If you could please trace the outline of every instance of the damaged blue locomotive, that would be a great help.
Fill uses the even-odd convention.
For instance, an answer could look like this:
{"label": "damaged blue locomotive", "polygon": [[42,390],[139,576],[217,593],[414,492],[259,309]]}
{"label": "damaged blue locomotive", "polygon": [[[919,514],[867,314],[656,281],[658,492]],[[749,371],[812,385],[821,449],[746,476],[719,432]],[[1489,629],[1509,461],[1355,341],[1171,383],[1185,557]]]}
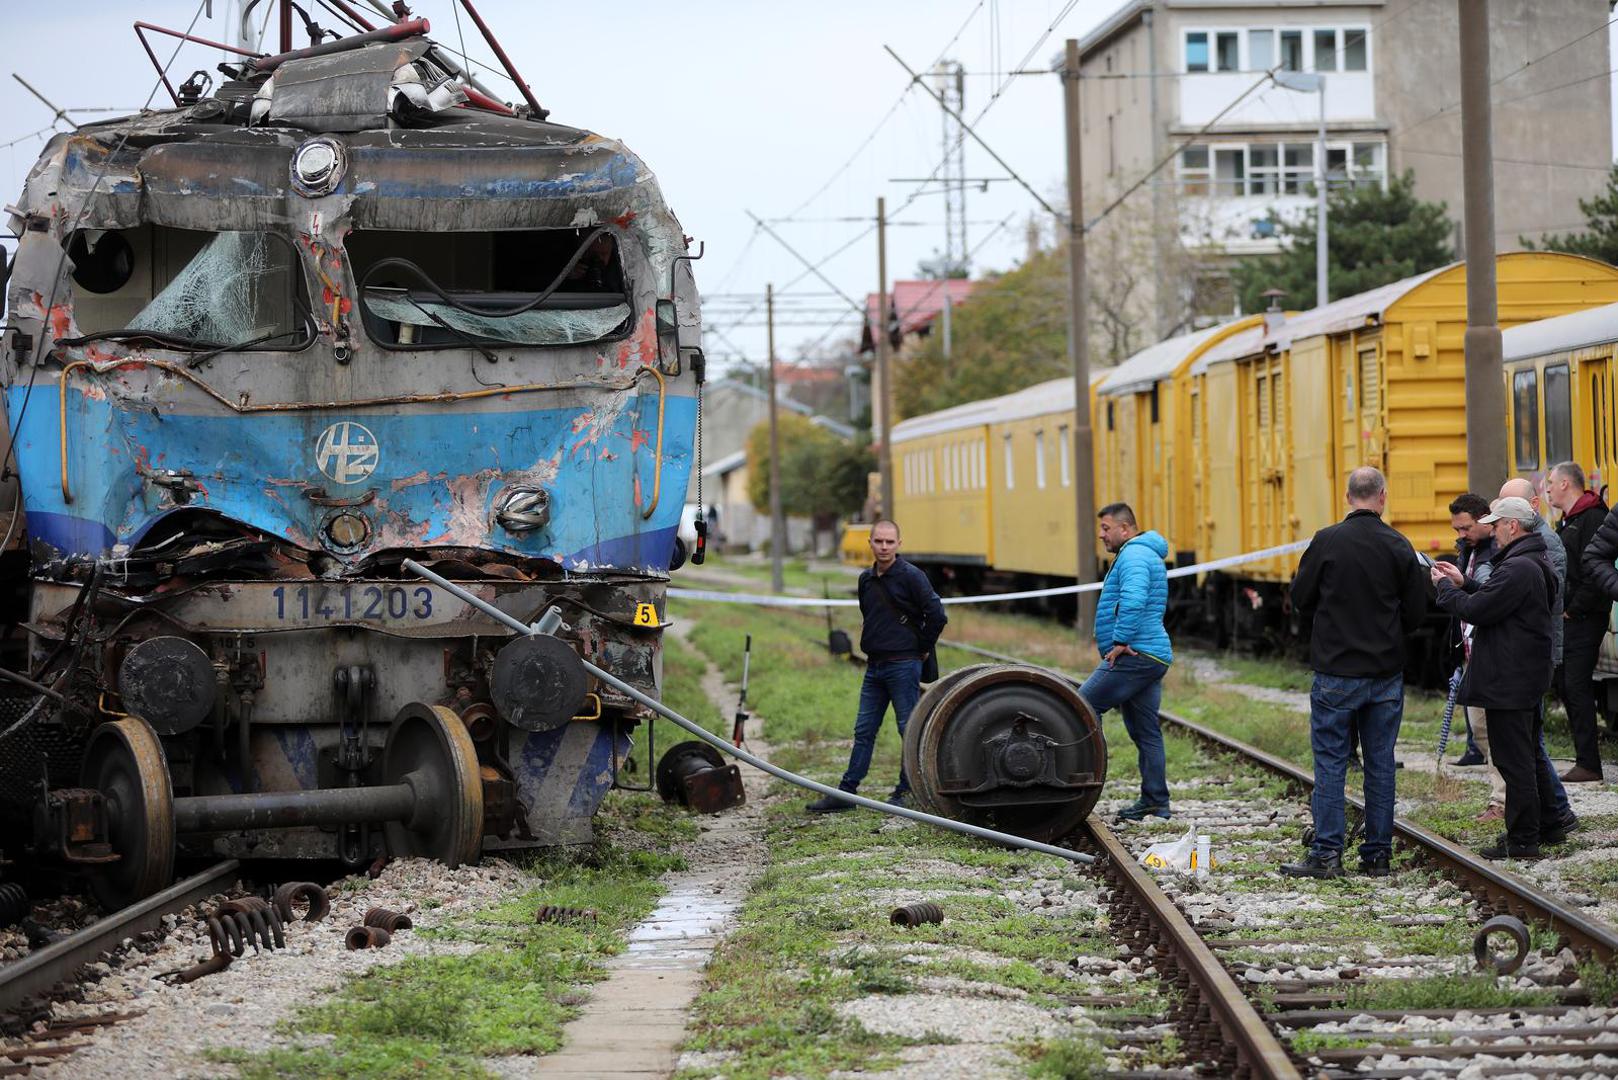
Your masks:
{"label": "damaged blue locomotive", "polygon": [[[656,695],[668,570],[686,555],[676,531],[691,468],[703,369],[698,304],[686,239],[647,168],[620,143],[548,120],[513,69],[528,105],[502,106],[427,36],[426,20],[400,20],[338,40],[224,64],[218,87],[201,71],[173,92],[175,107],[83,127],[49,142],[8,215],[19,244],[9,270],[2,378],[20,509],[7,518],[15,594],[0,694],[0,847],[80,867],[101,902],[113,907],[168,885],[177,856],[336,858],[358,867],[386,855],[427,855],[456,865],[497,847],[583,843],[644,709],[586,676],[580,656]],[[567,623],[556,637],[524,638],[401,567],[415,559],[526,622],[556,604]]]}

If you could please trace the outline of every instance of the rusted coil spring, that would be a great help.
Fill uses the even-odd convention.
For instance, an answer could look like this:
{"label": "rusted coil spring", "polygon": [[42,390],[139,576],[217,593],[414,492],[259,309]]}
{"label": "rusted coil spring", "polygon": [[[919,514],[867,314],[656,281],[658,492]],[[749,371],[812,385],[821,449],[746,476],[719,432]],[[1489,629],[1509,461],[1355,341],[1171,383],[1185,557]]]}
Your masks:
{"label": "rusted coil spring", "polygon": [[0,884],[0,925],[8,926],[19,922],[31,912],[31,904],[24,888],[16,883]]}
{"label": "rusted coil spring", "polygon": [[345,937],[346,946],[351,951],[369,948],[380,948],[390,944],[392,934],[380,927],[367,925],[354,927],[348,931]]}
{"label": "rusted coil spring", "polygon": [[373,907],[366,912],[363,921],[363,926],[377,928],[385,931],[390,935],[401,930],[408,930],[413,928],[413,923],[409,916],[391,911],[380,907]]}
{"label": "rusted coil spring", "polygon": [[588,922],[595,922],[598,916],[596,911],[592,909],[555,905],[543,905],[536,910],[535,920],[538,924],[550,922],[559,923],[579,921]]}
{"label": "rusted coil spring", "polygon": [[330,902],[325,890],[317,884],[305,882],[283,884],[276,890],[272,902],[253,896],[227,901],[203,920],[214,952],[209,958],[189,968],[169,974],[166,978],[173,983],[182,984],[228,968],[234,956],[242,956],[248,944],[258,951],[285,947],[284,926],[293,920],[294,905],[301,902],[308,905],[301,922],[321,921],[330,911]]}
{"label": "rusted coil spring", "polygon": [[913,927],[928,923],[942,923],[944,918],[942,907],[936,903],[926,902],[919,902],[898,907],[892,911],[890,918],[891,924],[906,927]]}

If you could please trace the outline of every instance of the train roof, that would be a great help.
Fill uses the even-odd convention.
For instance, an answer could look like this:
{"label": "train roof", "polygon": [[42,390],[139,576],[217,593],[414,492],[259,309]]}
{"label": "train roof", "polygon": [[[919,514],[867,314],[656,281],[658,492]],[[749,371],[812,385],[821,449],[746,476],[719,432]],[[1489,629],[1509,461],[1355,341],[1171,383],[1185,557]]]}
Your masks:
{"label": "train roof", "polygon": [[1508,362],[1533,358],[1555,353],[1561,353],[1618,340],[1618,302],[1528,323],[1502,331],[1503,359]]}
{"label": "train roof", "polygon": [[1147,347],[1129,358],[1111,372],[1098,391],[1105,395],[1120,395],[1148,390],[1154,384],[1172,376],[1187,359],[1198,357],[1206,350],[1217,346],[1223,339],[1253,323],[1257,316],[1247,316],[1201,330],[1173,337]]}
{"label": "train roof", "polygon": [[[1005,395],[971,402],[904,420],[892,428],[893,442],[898,443],[968,428],[1008,422],[1051,413],[1071,411],[1073,407],[1073,381],[1070,376],[1043,382]],[[1105,369],[1091,373],[1090,380],[1092,390],[1115,369]]]}
{"label": "train roof", "polygon": [[1192,375],[1202,374],[1213,364],[1237,359],[1263,352],[1267,331],[1267,324],[1260,322],[1233,334],[1207,351],[1196,361],[1191,370]]}

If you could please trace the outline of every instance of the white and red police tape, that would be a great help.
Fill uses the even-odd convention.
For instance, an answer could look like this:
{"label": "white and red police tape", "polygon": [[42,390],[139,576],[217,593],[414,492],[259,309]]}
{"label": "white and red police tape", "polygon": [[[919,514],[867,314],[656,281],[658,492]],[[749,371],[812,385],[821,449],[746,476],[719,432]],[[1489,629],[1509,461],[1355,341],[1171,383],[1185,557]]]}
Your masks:
{"label": "white and red police tape", "polygon": [[[859,600],[852,598],[824,598],[731,592],[677,588],[669,588],[666,594],[670,598],[703,602],[737,603],[779,607],[856,607]],[[1306,539],[1278,546],[1169,570],[1166,575],[1171,578],[1195,575],[1270,558],[1302,552],[1311,542]],[[1098,591],[1103,587],[1101,581],[1042,589],[941,598],[945,605],[997,602]]]}

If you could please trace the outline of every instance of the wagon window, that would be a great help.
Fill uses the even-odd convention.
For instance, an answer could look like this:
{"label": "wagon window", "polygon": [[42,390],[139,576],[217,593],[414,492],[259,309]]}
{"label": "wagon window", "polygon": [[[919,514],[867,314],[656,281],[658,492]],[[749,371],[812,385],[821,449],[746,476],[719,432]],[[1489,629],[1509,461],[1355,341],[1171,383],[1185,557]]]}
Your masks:
{"label": "wagon window", "polygon": [[1005,480],[1005,486],[1009,490],[1014,488],[1014,462],[1012,436],[1008,434],[1003,437],[1003,449]]}
{"label": "wagon window", "polygon": [[1071,436],[1070,429],[1066,424],[1058,427],[1060,485],[1064,487],[1071,486]]}
{"label": "wagon window", "polygon": [[1046,485],[1045,439],[1043,430],[1037,430],[1034,434],[1036,487],[1043,489]]}
{"label": "wagon window", "polygon": [[1513,422],[1515,434],[1515,464],[1518,471],[1539,469],[1539,418],[1537,372],[1530,369],[1515,373],[1513,380]]}
{"label": "wagon window", "polygon": [[1544,378],[1545,448],[1548,467],[1573,458],[1569,367],[1566,363],[1545,367]]}

